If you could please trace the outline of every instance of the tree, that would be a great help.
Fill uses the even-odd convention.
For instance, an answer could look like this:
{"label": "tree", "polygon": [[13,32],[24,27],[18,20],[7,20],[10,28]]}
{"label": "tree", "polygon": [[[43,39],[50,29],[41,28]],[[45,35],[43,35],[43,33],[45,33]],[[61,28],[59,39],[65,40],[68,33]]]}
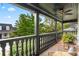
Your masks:
{"label": "tree", "polygon": [[62,23],[58,22],[57,23],[57,31],[62,31]]}
{"label": "tree", "polygon": [[40,33],[44,33],[53,32],[55,28],[54,25],[55,25],[54,20],[47,17],[45,17],[45,21],[42,23],[40,23]]}
{"label": "tree", "polygon": [[[20,14],[19,16],[19,20],[16,21],[16,25],[15,26],[16,30],[12,33],[11,32],[11,36],[14,36],[12,37],[17,36],[21,36],[30,35],[34,34],[34,17],[31,13],[31,15],[27,14],[28,15],[24,14]],[[48,19],[50,18],[45,17],[45,21],[42,23],[41,24],[42,19],[40,18],[39,18],[40,20],[39,23],[40,21],[39,25],[40,33],[46,33],[55,31],[55,23],[53,19]],[[61,23],[57,22],[57,29],[59,32],[62,28],[62,27]],[[68,26],[68,24],[65,24],[64,27],[67,28]]]}
{"label": "tree", "polygon": [[20,14],[19,18],[20,19],[16,21],[16,26],[15,24],[16,29],[14,33],[15,33],[15,36],[23,36],[27,35],[34,34],[34,16],[32,14],[31,16],[27,14],[28,15],[24,14]]}

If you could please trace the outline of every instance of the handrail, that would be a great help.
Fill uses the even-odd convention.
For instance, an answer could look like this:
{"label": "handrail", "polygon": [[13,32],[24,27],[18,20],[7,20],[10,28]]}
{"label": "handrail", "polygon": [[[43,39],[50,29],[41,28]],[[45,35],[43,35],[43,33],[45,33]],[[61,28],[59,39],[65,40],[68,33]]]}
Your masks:
{"label": "handrail", "polygon": [[75,31],[62,31],[65,32],[77,32]]}
{"label": "handrail", "polygon": [[5,39],[1,39],[0,42],[5,41],[9,41],[18,39],[18,40],[26,38],[35,37],[37,36],[35,35],[29,35],[27,36],[23,36],[10,38]]}
{"label": "handrail", "polygon": [[[17,39],[20,40],[21,39],[33,37],[36,37],[35,33],[34,35],[23,36],[10,38],[5,39],[1,39],[0,42],[5,41],[9,41],[13,40],[13,41]],[[54,34],[57,32],[51,32],[52,33],[47,33],[39,34],[39,36],[49,35]],[[61,33],[62,32],[58,32],[57,33]]]}
{"label": "handrail", "polygon": [[[31,55],[37,55],[37,50],[36,50],[38,47],[36,47],[37,44],[36,43],[37,42],[37,36],[35,34],[34,35],[28,35],[28,36],[20,36],[20,37],[8,38],[8,39],[2,39],[2,40],[0,40],[0,46],[2,48],[2,55],[5,56],[6,54],[5,54],[6,52],[5,51],[6,50],[5,47],[6,47],[6,45],[8,43],[9,45],[8,45],[10,47],[9,49],[10,49],[10,52],[9,52],[10,54],[9,55],[11,55],[11,56],[14,55],[12,51],[14,49],[12,46],[15,45],[16,53],[15,53],[16,55],[19,55],[19,50],[18,49],[21,48],[21,54],[23,56],[24,55],[24,52],[23,52],[24,50],[25,49],[26,50],[25,53],[26,53],[26,55],[30,55],[31,56]],[[53,45],[56,44],[56,36],[55,35],[56,35],[56,32],[51,32],[51,33],[43,33],[43,34],[40,34],[38,35],[39,36],[39,44],[40,44],[39,49],[41,50],[39,51],[39,55],[41,52],[45,51],[45,49],[49,48],[53,44]],[[62,32],[57,32],[57,34],[59,34],[60,37],[60,33],[62,33]],[[19,47],[19,42],[22,45]],[[24,45],[26,46],[26,48],[24,48]],[[14,42],[16,42],[14,43]],[[30,49],[28,50],[28,49]],[[30,52],[28,53],[28,52]],[[29,53],[31,53],[29,54]]]}
{"label": "handrail", "polygon": [[40,36],[44,35],[48,35],[55,34],[57,32],[53,32],[49,33],[45,33],[39,34]]}
{"label": "handrail", "polygon": [[[46,35],[55,34],[57,33],[55,32],[49,32],[51,33],[47,33],[39,34],[40,35]],[[63,33],[61,31],[60,32],[56,32],[59,33]]]}

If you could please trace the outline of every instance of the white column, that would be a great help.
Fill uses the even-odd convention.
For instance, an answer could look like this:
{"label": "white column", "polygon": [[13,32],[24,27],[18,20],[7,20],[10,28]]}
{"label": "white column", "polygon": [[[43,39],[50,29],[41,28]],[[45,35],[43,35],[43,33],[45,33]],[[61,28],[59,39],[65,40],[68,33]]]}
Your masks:
{"label": "white column", "polygon": [[79,3],[78,5],[78,20],[77,31],[77,56],[79,56]]}
{"label": "white column", "polygon": [[36,41],[36,55],[38,56],[40,52],[40,44],[39,31],[39,12],[35,12],[37,13],[33,13],[35,22],[35,29]]}
{"label": "white column", "polygon": [[33,12],[34,20],[35,27],[34,28],[34,34],[36,34],[36,27],[35,29],[36,25],[36,14],[37,13]]}
{"label": "white column", "polygon": [[[77,29],[78,27],[77,32],[77,44],[79,47],[79,15],[78,17],[78,22]],[[79,14],[79,3],[78,5],[78,16]]]}

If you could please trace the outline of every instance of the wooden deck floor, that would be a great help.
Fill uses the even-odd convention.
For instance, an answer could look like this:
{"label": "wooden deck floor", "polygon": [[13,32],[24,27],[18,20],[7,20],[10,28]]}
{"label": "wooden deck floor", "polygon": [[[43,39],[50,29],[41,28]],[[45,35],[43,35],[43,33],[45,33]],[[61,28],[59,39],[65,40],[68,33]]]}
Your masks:
{"label": "wooden deck floor", "polygon": [[48,52],[59,51],[64,51],[64,49],[62,41],[59,41],[58,43],[51,47],[41,54],[39,55],[42,56],[48,56]]}

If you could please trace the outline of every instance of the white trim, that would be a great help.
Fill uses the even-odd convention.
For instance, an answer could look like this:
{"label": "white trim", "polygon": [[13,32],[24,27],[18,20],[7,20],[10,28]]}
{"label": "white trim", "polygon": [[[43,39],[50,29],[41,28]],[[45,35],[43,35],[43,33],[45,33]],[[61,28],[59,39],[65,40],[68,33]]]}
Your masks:
{"label": "white trim", "polygon": [[0,0],[0,3],[78,3],[79,1],[79,0]]}
{"label": "white trim", "polygon": [[[77,29],[78,27],[77,34],[77,44],[79,47],[79,15],[78,17],[78,25]],[[79,14],[79,3],[78,5],[78,16]]]}
{"label": "white trim", "polygon": [[2,26],[0,26],[0,30],[2,30]]}
{"label": "white trim", "polygon": [[10,30],[10,27],[8,26],[6,26],[6,30]]}

